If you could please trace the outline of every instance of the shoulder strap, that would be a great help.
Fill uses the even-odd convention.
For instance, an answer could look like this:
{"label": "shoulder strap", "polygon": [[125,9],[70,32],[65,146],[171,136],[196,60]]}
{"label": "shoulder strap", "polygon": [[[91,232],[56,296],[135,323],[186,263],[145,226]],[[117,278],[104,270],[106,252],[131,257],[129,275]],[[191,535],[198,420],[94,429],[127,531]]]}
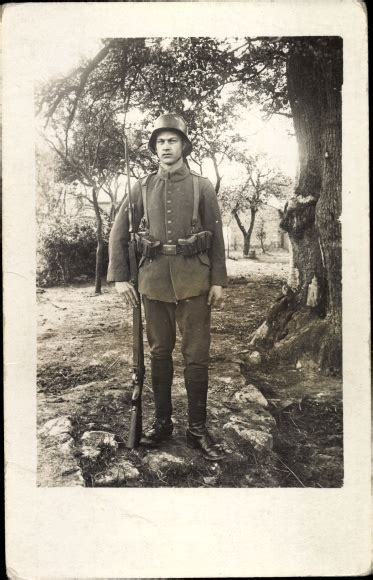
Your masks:
{"label": "shoulder strap", "polygon": [[150,174],[142,178],[141,179],[141,187],[142,195],[143,207],[144,219],[146,228],[150,227],[149,226],[148,212],[147,201],[147,183],[149,178],[151,174]]}
{"label": "shoulder strap", "polygon": [[196,226],[198,217],[199,201],[199,179],[197,174],[193,172],[192,171],[193,187],[193,191],[194,195],[193,202],[193,206],[192,227],[192,233],[194,233],[194,230]]}

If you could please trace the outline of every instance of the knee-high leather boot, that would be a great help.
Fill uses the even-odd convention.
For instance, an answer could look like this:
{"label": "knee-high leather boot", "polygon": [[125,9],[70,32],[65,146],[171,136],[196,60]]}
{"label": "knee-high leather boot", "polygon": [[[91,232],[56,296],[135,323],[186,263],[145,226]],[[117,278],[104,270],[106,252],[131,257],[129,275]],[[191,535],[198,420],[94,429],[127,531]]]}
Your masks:
{"label": "knee-high leather boot", "polygon": [[151,377],[155,408],[155,418],[150,428],[146,430],[141,439],[141,444],[146,445],[153,446],[167,439],[172,435],[173,429],[173,424],[171,419],[172,413],[171,390],[173,375],[173,366],[172,359],[151,359]]}
{"label": "knee-high leather boot", "polygon": [[208,369],[188,368],[185,371],[185,382],[188,399],[188,417],[189,423],[186,435],[187,445],[192,448],[200,450],[205,459],[213,461],[218,461],[224,458],[226,454],[222,449],[213,439],[208,431],[206,426],[207,408],[208,376]]}

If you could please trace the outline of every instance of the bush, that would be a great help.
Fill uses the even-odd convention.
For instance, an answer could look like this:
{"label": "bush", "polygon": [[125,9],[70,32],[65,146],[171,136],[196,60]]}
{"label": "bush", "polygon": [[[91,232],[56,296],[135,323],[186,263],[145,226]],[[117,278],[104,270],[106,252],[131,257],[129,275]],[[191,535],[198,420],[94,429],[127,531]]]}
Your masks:
{"label": "bush", "polygon": [[[43,224],[39,232],[37,254],[38,252],[37,285],[44,287],[69,283],[76,277],[83,275],[93,278],[95,274],[96,250],[97,246],[96,233],[96,223],[94,218],[90,218],[78,216],[61,216]],[[103,272],[107,270],[108,260],[108,247],[109,225],[105,220],[103,226],[104,247]]]}

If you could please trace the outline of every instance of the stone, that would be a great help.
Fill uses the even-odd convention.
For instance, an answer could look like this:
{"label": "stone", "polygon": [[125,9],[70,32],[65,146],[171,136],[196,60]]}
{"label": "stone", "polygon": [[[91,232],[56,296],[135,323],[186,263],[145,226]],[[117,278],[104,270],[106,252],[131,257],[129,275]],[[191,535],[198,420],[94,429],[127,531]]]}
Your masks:
{"label": "stone", "polygon": [[112,455],[118,450],[118,445],[115,434],[103,431],[86,431],[81,438],[82,445],[81,452],[83,458],[92,462],[96,462],[104,454]]}
{"label": "stone", "polygon": [[52,419],[45,423],[43,427],[39,430],[39,434],[44,437],[58,438],[62,435],[66,434],[71,435],[73,430],[73,426],[71,420],[68,416],[63,416]]}
{"label": "stone", "polygon": [[249,354],[251,355],[248,356],[248,360],[252,365],[257,366],[261,364],[262,360],[262,358],[259,352],[257,351],[255,351]]}
{"label": "stone", "polygon": [[272,450],[273,446],[273,438],[271,434],[267,432],[251,428],[249,428],[242,423],[241,422],[237,422],[233,419],[227,423],[223,426],[223,430],[233,433],[237,436],[242,440],[250,443],[254,449],[256,451],[260,453],[264,452],[268,452]]}
{"label": "stone", "polygon": [[116,449],[118,448],[118,444],[116,440],[116,435],[112,433],[104,431],[98,430],[93,431],[88,431],[84,432],[81,439],[85,444],[90,445],[106,445]]}
{"label": "stone", "polygon": [[53,444],[53,445],[57,444],[61,445],[66,443],[72,439],[69,433],[62,433],[50,438],[49,444]]}
{"label": "stone", "polygon": [[255,386],[251,384],[243,386],[243,388],[235,393],[234,398],[237,402],[245,406],[248,404],[253,403],[263,407],[268,407],[268,402],[265,398]]}
{"label": "stone", "polygon": [[154,472],[163,471],[163,472],[173,467],[185,465],[185,461],[184,460],[169,453],[165,452],[159,452],[154,454],[149,454],[144,458],[143,462],[148,466],[150,470]]}
{"label": "stone", "polygon": [[52,487],[75,487],[77,486],[84,487],[85,483],[81,467],[78,460],[74,454],[74,440],[71,438],[63,444],[57,444],[47,447],[45,446],[46,439],[39,440],[38,451],[39,460],[38,465],[38,485]]}
{"label": "stone", "polygon": [[84,478],[82,472],[80,468],[78,468],[73,471],[67,472],[61,475],[65,476],[65,486],[72,487],[85,487],[85,483]]}
{"label": "stone", "polygon": [[139,478],[140,474],[139,470],[135,467],[129,461],[125,461],[119,465],[111,467],[106,471],[102,473],[98,474],[94,476],[94,486],[107,486],[120,485],[124,485],[130,481],[133,481]]}
{"label": "stone", "polygon": [[74,447],[75,447],[74,440],[72,437],[69,437],[69,438],[59,445],[59,449],[61,450],[63,454],[69,455],[73,453]]}
{"label": "stone", "polygon": [[253,428],[265,431],[273,431],[277,426],[275,418],[268,411],[262,407],[250,406],[240,412],[238,416],[240,421],[243,421],[248,424]]}
{"label": "stone", "polygon": [[203,477],[203,482],[207,485],[215,485],[217,481],[217,476],[212,476],[210,477]]}
{"label": "stone", "polygon": [[130,461],[124,461],[121,463],[121,467],[124,473],[126,481],[127,480],[133,480],[137,479],[140,475],[140,473],[138,469],[134,466],[132,464]]}

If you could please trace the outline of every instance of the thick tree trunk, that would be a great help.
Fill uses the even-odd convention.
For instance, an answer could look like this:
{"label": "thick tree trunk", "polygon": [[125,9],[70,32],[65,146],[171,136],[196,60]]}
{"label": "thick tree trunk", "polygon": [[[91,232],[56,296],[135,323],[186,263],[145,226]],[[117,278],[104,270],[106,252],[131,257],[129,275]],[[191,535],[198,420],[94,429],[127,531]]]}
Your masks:
{"label": "thick tree trunk", "polygon": [[[289,101],[293,115],[294,127],[299,149],[299,180],[292,198],[287,205],[281,224],[282,228],[288,232],[292,248],[291,275],[288,282],[290,289],[270,311],[268,318],[265,339],[272,344],[287,335],[288,343],[283,349],[289,352],[293,349],[296,357],[308,351],[318,352],[318,365],[324,370],[338,373],[341,369],[341,295],[341,229],[340,225],[341,203],[341,97],[342,75],[342,39],[335,37],[295,39],[291,41],[287,63],[287,84]],[[291,339],[300,331],[305,338],[300,341]],[[309,343],[307,341],[307,323],[310,327]],[[281,346],[277,344],[277,351],[281,352]]]}
{"label": "thick tree trunk", "polygon": [[104,247],[102,231],[102,219],[98,203],[97,194],[98,193],[94,187],[93,189],[92,196],[93,202],[96,218],[96,237],[97,241],[96,258],[95,281],[95,293],[100,295],[101,291],[102,278],[103,262],[103,253]]}

